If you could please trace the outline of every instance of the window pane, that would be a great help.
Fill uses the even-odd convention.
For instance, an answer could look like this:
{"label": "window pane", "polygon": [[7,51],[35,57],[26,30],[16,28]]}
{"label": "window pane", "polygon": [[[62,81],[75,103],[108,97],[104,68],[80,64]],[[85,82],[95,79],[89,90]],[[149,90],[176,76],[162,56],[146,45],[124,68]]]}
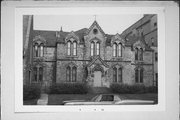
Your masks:
{"label": "window pane", "polygon": [[113,68],[113,82],[117,82],[117,68]]}
{"label": "window pane", "polygon": [[139,54],[140,60],[143,60],[143,49],[141,47],[140,50]]}
{"label": "window pane", "polygon": [[91,42],[91,56],[95,55],[94,54],[94,42]]}
{"label": "window pane", "polygon": [[76,76],[77,72],[76,74],[77,70],[76,67],[73,67],[72,74],[72,81],[75,82],[76,82]]}
{"label": "window pane", "polygon": [[32,81],[37,82],[37,68],[35,67],[33,68],[34,76],[34,80]]}
{"label": "window pane", "polygon": [[43,44],[41,44],[40,49],[40,57],[43,57]]}
{"label": "window pane", "polygon": [[138,48],[135,48],[135,60],[138,60]]}
{"label": "window pane", "polygon": [[140,83],[143,83],[143,69],[141,69],[140,72]]}
{"label": "window pane", "polygon": [[34,56],[37,57],[38,57],[38,44],[35,44],[34,49],[34,54],[35,52]]}
{"label": "window pane", "polygon": [[113,56],[116,57],[117,55],[117,44],[115,42],[113,45]]}
{"label": "window pane", "polygon": [[100,43],[97,43],[97,55],[99,55],[100,49]]}
{"label": "window pane", "polygon": [[43,80],[43,68],[41,66],[39,69],[39,81],[42,82]]}
{"label": "window pane", "polygon": [[70,67],[67,67],[66,74],[66,78],[67,82],[70,82]]}
{"label": "window pane", "polygon": [[122,68],[119,68],[118,75],[119,82],[122,82]]}
{"label": "window pane", "polygon": [[122,55],[122,44],[119,44],[118,48],[119,50],[119,57],[123,56]]}
{"label": "window pane", "polygon": [[76,53],[77,49],[77,43],[75,42],[73,42],[73,55],[76,55],[77,51]]}
{"label": "window pane", "polygon": [[135,81],[137,84],[139,80],[137,79],[139,79],[138,74],[138,69],[136,69],[135,72]]}
{"label": "window pane", "polygon": [[69,42],[67,43],[68,45],[67,51],[68,55],[70,55],[70,51],[71,43]]}

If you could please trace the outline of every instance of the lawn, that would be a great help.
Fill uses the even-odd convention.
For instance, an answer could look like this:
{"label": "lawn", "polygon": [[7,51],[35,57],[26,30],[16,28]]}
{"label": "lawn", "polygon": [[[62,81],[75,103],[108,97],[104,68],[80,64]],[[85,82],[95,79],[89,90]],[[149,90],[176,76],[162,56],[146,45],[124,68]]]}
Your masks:
{"label": "lawn", "polygon": [[[48,105],[61,105],[62,103],[62,101],[69,100],[89,100],[98,94],[49,94],[48,99]],[[155,100],[157,103],[157,94],[148,93],[146,94],[120,94],[121,99],[134,99],[149,100]]]}
{"label": "lawn", "polygon": [[25,100],[23,101],[23,105],[37,105],[37,100],[39,99],[33,99],[31,100]]}

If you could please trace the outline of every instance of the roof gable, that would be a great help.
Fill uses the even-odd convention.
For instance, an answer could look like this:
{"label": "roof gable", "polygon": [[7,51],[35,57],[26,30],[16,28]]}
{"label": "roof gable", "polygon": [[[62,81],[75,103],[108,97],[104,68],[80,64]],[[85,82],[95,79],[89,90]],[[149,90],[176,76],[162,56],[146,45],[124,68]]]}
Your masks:
{"label": "roof gable", "polygon": [[96,20],[95,20],[88,30],[87,33],[88,35],[93,29],[94,28],[96,27],[103,35],[104,37],[105,35],[105,34],[101,27],[99,25]]}

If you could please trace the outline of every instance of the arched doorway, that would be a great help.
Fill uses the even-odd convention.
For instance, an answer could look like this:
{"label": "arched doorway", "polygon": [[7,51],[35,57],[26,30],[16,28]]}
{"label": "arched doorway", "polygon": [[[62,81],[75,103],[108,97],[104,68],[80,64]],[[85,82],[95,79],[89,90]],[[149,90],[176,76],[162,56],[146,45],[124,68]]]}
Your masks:
{"label": "arched doorway", "polygon": [[96,87],[102,87],[102,79],[103,69],[100,65],[96,65],[92,71],[93,71],[94,77],[93,86]]}

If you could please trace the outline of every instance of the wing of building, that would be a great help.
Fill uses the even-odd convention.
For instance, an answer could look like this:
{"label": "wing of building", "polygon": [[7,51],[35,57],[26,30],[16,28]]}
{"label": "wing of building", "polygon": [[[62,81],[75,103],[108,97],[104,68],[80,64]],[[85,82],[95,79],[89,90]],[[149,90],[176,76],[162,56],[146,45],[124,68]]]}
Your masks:
{"label": "wing of building", "polygon": [[23,58],[24,70],[24,84],[32,84],[34,83],[50,85],[53,83],[74,82],[83,82],[95,87],[109,87],[111,83],[129,84],[132,85],[138,84],[142,84],[146,86],[150,86],[157,85],[157,19],[157,15],[144,15],[144,17],[128,28],[121,34],[112,35],[104,32],[97,22],[95,20],[89,28],[83,28],[77,31],[63,31],[61,27],[60,31],[33,30],[33,16],[24,16],[23,20],[23,32],[24,54]]}

